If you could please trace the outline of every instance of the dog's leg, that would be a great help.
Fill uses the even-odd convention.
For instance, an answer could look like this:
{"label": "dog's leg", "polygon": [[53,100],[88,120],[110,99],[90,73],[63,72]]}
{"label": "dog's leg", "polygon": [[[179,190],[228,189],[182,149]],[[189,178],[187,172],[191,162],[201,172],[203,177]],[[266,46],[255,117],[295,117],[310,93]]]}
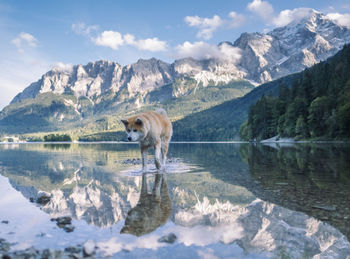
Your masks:
{"label": "dog's leg", "polygon": [[164,138],[161,138],[161,161],[160,161],[163,167],[164,167],[165,163],[164,156]]}
{"label": "dog's leg", "polygon": [[162,163],[163,167],[165,166],[167,155],[169,145],[170,137],[164,137],[164,140],[162,144],[163,144],[162,147]]}
{"label": "dog's leg", "polygon": [[160,139],[158,140],[157,141],[155,145],[155,163],[157,170],[160,170],[161,168],[160,158],[161,152],[161,143]]}
{"label": "dog's leg", "polygon": [[147,171],[147,147],[141,146],[141,150],[142,162],[142,171],[145,172]]}
{"label": "dog's leg", "polygon": [[155,176],[155,180],[153,188],[152,193],[156,199],[156,200],[160,200],[161,185],[162,185],[163,174],[156,174]]}
{"label": "dog's leg", "polygon": [[141,192],[141,196],[139,197],[143,197],[148,193],[147,186],[147,178],[146,173],[143,173],[142,175],[142,179]]}

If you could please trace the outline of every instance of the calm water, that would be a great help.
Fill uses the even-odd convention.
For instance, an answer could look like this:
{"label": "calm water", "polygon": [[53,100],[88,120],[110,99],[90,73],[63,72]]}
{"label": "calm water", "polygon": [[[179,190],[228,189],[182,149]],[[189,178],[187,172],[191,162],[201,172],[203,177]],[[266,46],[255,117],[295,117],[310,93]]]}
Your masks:
{"label": "calm water", "polygon": [[[165,174],[159,175],[154,174],[154,164],[149,165],[151,173],[143,176],[140,172],[138,145],[128,144],[0,144],[0,237],[9,241],[15,250],[31,247],[60,249],[94,240],[98,256],[112,256],[116,258],[278,258],[324,258],[346,258],[350,253],[350,162],[350,144],[301,144],[281,146],[276,145],[228,144],[174,144],[170,148],[169,159]],[[67,233],[49,219],[60,216],[72,216],[74,231]],[[43,190],[51,195],[50,201],[43,205],[31,202]],[[177,237],[174,243],[160,242],[161,237],[166,237],[171,233]]]}

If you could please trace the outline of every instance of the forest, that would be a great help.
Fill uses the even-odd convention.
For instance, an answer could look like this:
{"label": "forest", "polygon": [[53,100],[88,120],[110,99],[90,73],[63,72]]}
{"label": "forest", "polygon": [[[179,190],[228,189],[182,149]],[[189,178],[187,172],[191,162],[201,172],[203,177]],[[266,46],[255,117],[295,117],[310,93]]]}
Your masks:
{"label": "forest", "polygon": [[279,84],[277,96],[272,93],[262,95],[260,99],[254,104],[250,106],[248,118],[241,126],[239,134],[243,140],[256,141],[267,139],[275,136],[282,137],[290,137],[296,140],[304,140],[308,139],[319,140],[349,139],[350,133],[350,45],[345,45],[343,49],[334,56],[323,62],[303,71],[301,76],[295,77],[291,86],[281,83]]}
{"label": "forest", "polygon": [[73,140],[71,138],[70,135],[66,134],[48,134],[50,135],[45,135],[44,137],[44,141],[47,142],[69,142]]}

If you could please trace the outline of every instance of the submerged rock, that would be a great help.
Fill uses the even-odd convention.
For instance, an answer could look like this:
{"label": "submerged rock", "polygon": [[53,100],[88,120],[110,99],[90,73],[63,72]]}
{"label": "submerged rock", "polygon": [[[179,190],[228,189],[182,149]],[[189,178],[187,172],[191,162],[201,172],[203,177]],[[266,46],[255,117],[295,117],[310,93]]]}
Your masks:
{"label": "submerged rock", "polygon": [[71,253],[74,254],[78,254],[83,251],[82,250],[80,247],[76,247],[72,246],[73,247],[69,247],[65,248],[65,252]]}
{"label": "submerged rock", "polygon": [[88,240],[88,241],[84,243],[83,247],[83,251],[84,257],[87,257],[93,255],[95,252],[96,245],[94,241],[92,240]]}
{"label": "submerged rock", "polygon": [[73,225],[69,224],[70,225],[66,225],[63,227],[64,231],[66,231],[68,233],[73,232],[75,228]]}
{"label": "submerged rock", "polygon": [[[138,158],[134,158],[132,159],[127,159],[122,161],[122,164],[127,164],[138,165],[142,164],[142,159]],[[150,164],[154,162],[153,160],[148,159],[147,162],[147,164]]]}
{"label": "submerged rock", "polygon": [[37,197],[36,202],[39,204],[44,205],[48,203],[51,199],[51,194],[43,191],[39,191]]}
{"label": "submerged rock", "polygon": [[57,223],[57,225],[64,225],[71,224],[72,218],[68,216],[61,216],[63,217],[52,218],[51,221],[56,221]]}
{"label": "submerged rock", "polygon": [[41,258],[50,259],[54,259],[63,257],[62,256],[62,252],[60,251],[56,251],[52,249],[46,249],[42,251]]}
{"label": "submerged rock", "polygon": [[[141,165],[142,163],[142,159],[140,158],[135,158],[131,159],[127,159],[122,161],[122,164],[128,164],[137,165]],[[181,161],[179,158],[170,158],[166,160],[166,163],[169,164],[177,163]],[[148,159],[147,162],[147,164],[152,164],[154,163],[154,159]]]}
{"label": "submerged rock", "polygon": [[10,243],[8,243],[5,239],[1,238],[0,239],[0,252],[8,252],[6,251],[10,250]]}
{"label": "submerged rock", "polygon": [[71,224],[72,220],[72,218],[68,216],[64,216],[62,217],[52,218],[51,221],[56,221],[58,227],[63,229],[63,230],[67,232],[71,232],[74,231],[75,227]]}
{"label": "submerged rock", "polygon": [[159,241],[157,242],[163,242],[167,243],[172,244],[177,240],[177,236],[173,233],[169,233],[168,235],[163,236],[157,240]]}
{"label": "submerged rock", "polygon": [[44,258],[46,257],[40,256],[40,252],[33,247],[31,247],[24,250],[18,251],[13,252],[13,254],[8,254],[9,258]]}
{"label": "submerged rock", "polygon": [[320,205],[313,205],[312,208],[321,209],[321,210],[330,211],[334,211],[337,209],[333,206],[329,206],[325,205],[326,206]]}
{"label": "submerged rock", "polygon": [[31,247],[24,250],[13,251],[11,252],[6,252],[2,254],[3,251],[0,250],[0,258],[5,259],[35,259],[37,258],[46,259],[71,258],[83,258],[82,249],[77,248],[67,249],[63,250],[65,251],[50,249],[38,250],[33,247]]}

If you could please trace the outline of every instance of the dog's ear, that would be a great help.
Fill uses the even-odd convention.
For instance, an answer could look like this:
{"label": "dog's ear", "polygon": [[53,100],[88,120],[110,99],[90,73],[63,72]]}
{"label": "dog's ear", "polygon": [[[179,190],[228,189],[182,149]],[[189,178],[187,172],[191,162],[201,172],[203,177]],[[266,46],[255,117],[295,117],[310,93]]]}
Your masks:
{"label": "dog's ear", "polygon": [[129,122],[127,122],[129,121],[125,119],[121,119],[121,122],[126,126],[127,126]]}
{"label": "dog's ear", "polygon": [[139,118],[137,118],[135,122],[135,124],[142,126],[143,125],[143,121]]}

